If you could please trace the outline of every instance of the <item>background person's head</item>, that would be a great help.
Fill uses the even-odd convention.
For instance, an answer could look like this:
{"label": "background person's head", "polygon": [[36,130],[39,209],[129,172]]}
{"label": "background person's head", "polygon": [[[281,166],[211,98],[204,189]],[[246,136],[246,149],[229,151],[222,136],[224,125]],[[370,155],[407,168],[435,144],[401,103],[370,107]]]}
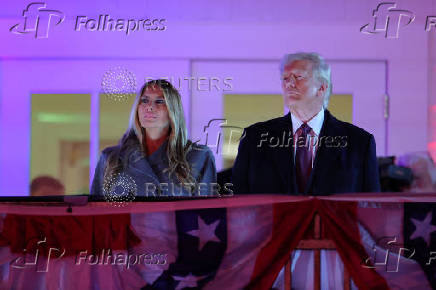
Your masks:
{"label": "background person's head", "polygon": [[432,192],[436,191],[436,167],[434,162],[428,152],[413,152],[402,155],[398,157],[397,164],[403,166],[407,167],[411,169],[413,173],[413,181],[410,187],[405,191],[416,192]]}
{"label": "background person's head", "polygon": [[63,184],[57,179],[50,176],[40,176],[33,179],[30,186],[30,195],[33,196],[45,196],[64,195],[65,193],[65,188]]}
{"label": "background person's head", "polygon": [[282,85],[284,101],[285,106],[289,108],[294,107],[302,109],[318,110],[323,107],[327,108],[330,95],[332,90],[331,79],[331,70],[329,66],[322,57],[315,53],[297,53],[293,54],[287,54],[283,56],[280,65],[280,70],[282,81]]}

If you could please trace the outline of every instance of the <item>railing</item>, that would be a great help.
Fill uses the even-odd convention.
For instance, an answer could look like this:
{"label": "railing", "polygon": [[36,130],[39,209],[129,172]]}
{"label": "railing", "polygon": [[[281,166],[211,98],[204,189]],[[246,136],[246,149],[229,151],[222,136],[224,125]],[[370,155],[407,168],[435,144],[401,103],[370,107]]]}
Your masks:
{"label": "railing", "polygon": [[[436,194],[389,194],[356,194],[315,197],[272,195],[248,195],[225,198],[206,198],[194,200],[173,198],[138,199],[120,207],[113,207],[110,203],[83,196],[73,196],[42,198],[0,197],[0,273],[10,273],[0,277],[0,289],[19,288],[35,278],[35,289],[45,289],[49,282],[51,289],[69,289],[69,281],[77,282],[77,274],[81,277],[79,283],[85,290],[90,287],[120,289],[119,285],[133,281],[138,288],[154,283],[146,277],[161,277],[174,283],[174,277],[179,280],[190,273],[190,283],[194,283],[189,267],[190,259],[178,262],[178,256],[191,257],[189,252],[179,253],[198,244],[202,251],[219,246],[222,251],[215,264],[205,261],[204,267],[217,267],[212,269],[200,268],[208,274],[200,274],[199,282],[208,277],[207,285],[216,289],[269,289],[282,268],[284,273],[281,283],[287,290],[299,283],[300,276],[294,276],[290,268],[293,263],[291,253],[295,250],[310,250],[314,252],[313,280],[307,281],[316,289],[321,289],[324,277],[321,267],[321,251],[326,250],[336,250],[344,263],[343,270],[335,269],[335,285],[344,285],[344,289],[351,289],[351,278],[357,287],[375,286],[380,288],[407,286],[403,281],[411,280],[420,283],[419,289],[431,289],[428,280],[419,263],[411,259],[401,266],[397,273],[388,272],[380,266],[361,267],[370,255],[376,239],[387,235],[382,226],[392,222],[393,213],[401,220],[407,207],[404,203],[422,204],[436,202]],[[147,251],[168,254],[168,264],[161,269],[131,265],[131,267],[88,265],[88,260],[81,260],[83,265],[77,265],[77,252],[100,253],[102,249],[110,249],[125,255]],[[42,265],[24,264],[26,255],[37,255],[38,248]],[[208,241],[204,243],[193,241],[200,231],[200,216],[202,226],[207,232]],[[372,240],[364,240],[360,231],[363,226],[372,233],[377,233]],[[388,234],[402,235],[402,226],[398,226]],[[186,269],[181,273],[166,273],[172,269]],[[180,230],[179,224],[190,225],[190,229]],[[180,244],[187,241],[191,242],[185,249]],[[374,210],[387,215],[373,215]],[[218,234],[218,225],[225,234]],[[129,276],[129,272],[142,274]],[[51,267],[46,271],[41,271],[47,266]],[[94,279],[97,275],[105,279]],[[165,224],[163,231],[159,226]],[[62,250],[67,250],[61,257]],[[198,262],[200,257],[192,260]],[[55,246],[56,251],[50,251]]]}

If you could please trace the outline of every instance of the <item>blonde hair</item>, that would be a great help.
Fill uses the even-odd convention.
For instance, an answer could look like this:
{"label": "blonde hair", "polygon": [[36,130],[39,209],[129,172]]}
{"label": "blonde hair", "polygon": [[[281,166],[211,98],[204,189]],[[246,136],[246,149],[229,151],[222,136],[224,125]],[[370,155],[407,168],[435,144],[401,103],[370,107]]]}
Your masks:
{"label": "blonde hair", "polygon": [[165,80],[160,79],[146,82],[135,99],[131,110],[128,128],[113,151],[109,153],[104,175],[104,180],[109,177],[127,167],[128,158],[124,158],[124,163],[121,163],[120,155],[124,153],[128,155],[139,147],[141,152],[145,155],[144,149],[145,147],[144,141],[145,128],[141,127],[138,114],[138,109],[141,97],[147,88],[152,87],[157,87],[162,90],[168,111],[170,122],[169,136],[166,151],[169,166],[166,170],[170,176],[174,173],[180,183],[196,183],[191,171],[191,167],[186,159],[187,153],[191,150],[193,143],[187,139],[187,132],[181,98],[179,93],[172,84]]}

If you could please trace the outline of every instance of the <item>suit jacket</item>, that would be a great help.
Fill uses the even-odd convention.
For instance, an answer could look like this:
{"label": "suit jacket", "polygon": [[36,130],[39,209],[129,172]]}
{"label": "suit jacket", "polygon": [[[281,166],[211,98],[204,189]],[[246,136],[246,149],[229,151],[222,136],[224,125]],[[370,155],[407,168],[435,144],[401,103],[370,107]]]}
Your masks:
{"label": "suit jacket", "polygon": [[[196,190],[190,190],[182,187],[173,175],[171,178],[165,170],[168,166],[168,159],[166,155],[167,140],[154,153],[147,157],[140,152],[139,143],[136,149],[131,152],[121,154],[120,159],[123,163],[126,159],[127,167],[123,168],[123,171],[106,180],[124,187],[132,189],[139,196],[185,196],[214,195],[213,187],[216,182],[216,173],[215,160],[212,152],[207,146],[203,145],[193,144],[192,148],[187,154],[187,160],[191,167],[193,176],[200,185]],[[91,185],[90,194],[94,195],[109,196],[117,192],[106,192],[103,190],[105,183],[103,176],[105,168],[107,164],[107,155],[116,147],[108,147],[103,150],[95,170],[94,178]]]}
{"label": "suit jacket", "polygon": [[338,120],[326,109],[324,119],[318,142],[318,148],[316,152],[314,163],[308,183],[304,192],[298,192],[294,158],[292,121],[290,113],[282,117],[254,124],[245,129],[239,145],[238,154],[233,169],[232,181],[235,194],[268,193],[278,193],[296,195],[328,195],[336,193],[369,192],[380,191],[380,185],[378,168],[376,156],[376,147],[373,135],[358,127]]}

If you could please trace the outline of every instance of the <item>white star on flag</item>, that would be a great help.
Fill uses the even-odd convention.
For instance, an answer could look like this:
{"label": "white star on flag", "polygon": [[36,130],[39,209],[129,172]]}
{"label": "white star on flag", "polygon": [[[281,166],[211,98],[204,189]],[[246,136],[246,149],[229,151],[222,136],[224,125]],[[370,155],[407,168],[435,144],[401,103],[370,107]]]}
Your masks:
{"label": "white star on flag", "polygon": [[430,243],[430,236],[432,232],[436,231],[436,226],[432,225],[431,222],[432,216],[432,212],[430,211],[427,215],[423,221],[411,218],[412,221],[416,228],[412,235],[410,237],[411,240],[422,237],[429,247]]}
{"label": "white star on flag", "polygon": [[188,275],[183,277],[181,276],[172,276],[176,281],[180,281],[175,289],[177,290],[182,289],[186,287],[195,287],[199,286],[197,284],[198,281],[203,279],[208,276],[200,276],[198,277],[191,274],[193,273],[189,273]]}
{"label": "white star on flag", "polygon": [[206,244],[210,241],[217,242],[221,242],[219,238],[215,235],[215,231],[220,222],[220,220],[218,220],[213,223],[209,225],[206,224],[203,219],[202,220],[200,216],[198,216],[198,221],[199,229],[197,230],[192,230],[186,233],[188,234],[199,238],[199,251],[201,251],[205,244]]}

